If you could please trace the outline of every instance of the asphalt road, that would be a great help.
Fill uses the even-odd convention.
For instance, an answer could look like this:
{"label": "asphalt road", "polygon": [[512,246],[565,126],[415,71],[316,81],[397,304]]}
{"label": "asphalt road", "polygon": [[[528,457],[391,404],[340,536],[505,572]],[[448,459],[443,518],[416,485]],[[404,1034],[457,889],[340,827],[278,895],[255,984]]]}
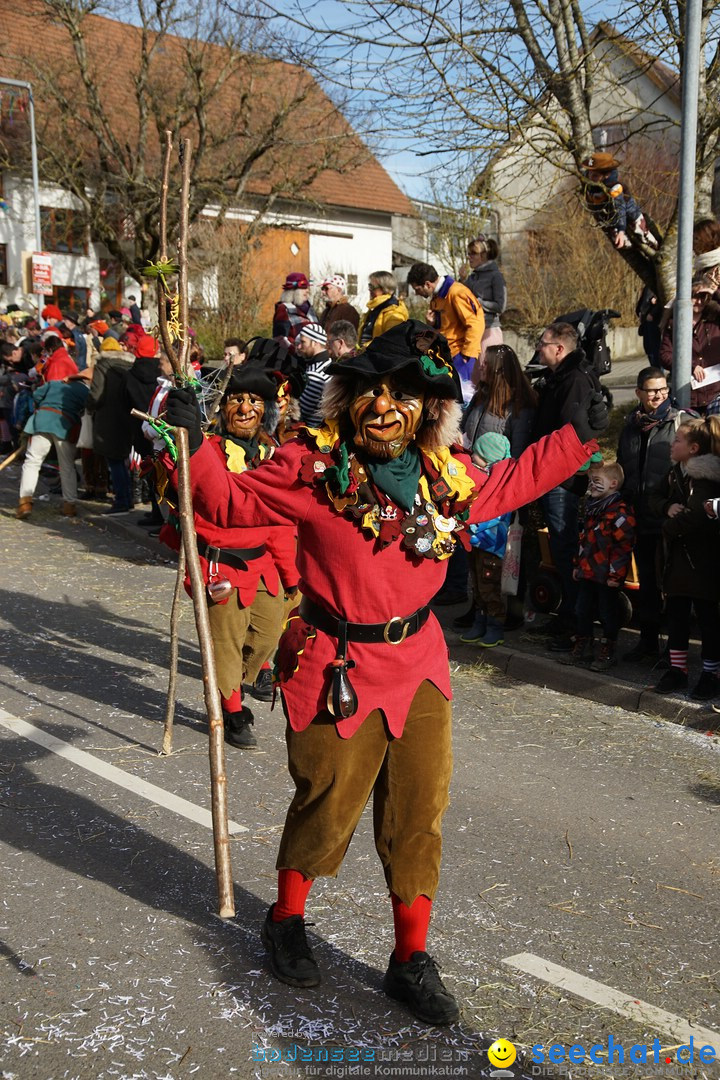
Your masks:
{"label": "asphalt road", "polygon": [[[718,1077],[718,1064],[676,1065],[678,1045],[720,1045],[718,921],[720,773],[719,742],[658,720],[528,686],[481,669],[462,667],[455,672],[455,776],[445,826],[444,870],[429,943],[462,1007],[462,1023],[445,1030],[427,1029],[381,993],[380,984],[392,945],[390,908],[366,812],[338,879],[316,883],[307,910],[325,981],[316,991],[296,992],[271,979],[257,931],[274,893],[274,857],[290,793],[281,716],[257,704],[258,751],[228,750],[230,818],[241,827],[231,839],[237,915],[227,923],[216,918],[212,836],[201,815],[209,806],[207,757],[197,650],[189,601],[182,619],[179,700],[173,756],[159,758],[166,679],[168,617],[175,568],[87,520],[61,519],[58,500],[37,503],[33,517],[22,523],[11,516],[17,475],[7,469],[1,484],[6,509],[0,512],[0,875],[0,1076],[5,1080],[354,1076],[487,1076]],[[610,1035],[616,1043],[660,1048],[659,1060],[593,1067],[531,1064],[504,1071],[489,1064],[487,1046],[502,1036],[524,1053],[534,1046],[607,1046]]]}

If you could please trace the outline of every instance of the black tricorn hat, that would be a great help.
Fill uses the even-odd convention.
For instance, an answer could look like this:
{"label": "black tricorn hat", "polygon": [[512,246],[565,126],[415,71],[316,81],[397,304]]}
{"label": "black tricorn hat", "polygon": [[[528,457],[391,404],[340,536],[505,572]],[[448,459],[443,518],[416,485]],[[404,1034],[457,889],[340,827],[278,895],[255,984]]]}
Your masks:
{"label": "black tricorn hat", "polygon": [[263,367],[268,371],[280,372],[284,377],[283,381],[289,381],[292,396],[299,397],[307,382],[304,363],[299,357],[282,344],[271,338],[255,337],[248,342],[248,363],[255,363]]}
{"label": "black tricorn hat", "polygon": [[273,401],[277,398],[278,381],[271,371],[266,370],[261,364],[248,362],[235,367],[224,392],[224,399],[233,394],[247,393],[259,396],[265,401]]}
{"label": "black tricorn hat", "polygon": [[454,367],[446,338],[428,325],[417,320],[406,320],[373,339],[363,351],[332,363],[326,370],[332,375],[362,379],[393,374],[404,371],[418,380],[429,394],[438,398],[462,400],[459,376]]}

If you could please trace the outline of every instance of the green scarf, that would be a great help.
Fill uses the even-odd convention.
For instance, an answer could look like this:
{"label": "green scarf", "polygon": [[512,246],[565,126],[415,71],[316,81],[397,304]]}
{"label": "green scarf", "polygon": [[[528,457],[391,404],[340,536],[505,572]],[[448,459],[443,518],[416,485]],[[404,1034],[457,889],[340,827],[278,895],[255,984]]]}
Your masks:
{"label": "green scarf", "polygon": [[395,458],[380,461],[368,460],[367,465],[372,478],[377,487],[395,503],[407,511],[413,507],[421,472],[421,462],[419,453],[414,446],[409,445],[402,454]]}

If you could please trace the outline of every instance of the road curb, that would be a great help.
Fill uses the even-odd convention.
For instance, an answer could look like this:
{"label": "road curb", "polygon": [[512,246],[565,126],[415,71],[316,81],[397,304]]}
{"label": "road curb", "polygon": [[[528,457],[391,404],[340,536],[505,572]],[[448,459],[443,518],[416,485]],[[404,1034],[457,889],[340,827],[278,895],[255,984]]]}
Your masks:
{"label": "road curb", "polygon": [[649,689],[625,682],[607,673],[596,673],[586,669],[562,665],[554,660],[505,646],[484,649],[464,644],[458,640],[449,643],[450,658],[465,666],[473,666],[479,663],[487,664],[517,680],[593,701],[599,704],[609,705],[661,718],[683,726],[699,718],[706,709],[704,704],[683,700],[677,697],[657,694]]}

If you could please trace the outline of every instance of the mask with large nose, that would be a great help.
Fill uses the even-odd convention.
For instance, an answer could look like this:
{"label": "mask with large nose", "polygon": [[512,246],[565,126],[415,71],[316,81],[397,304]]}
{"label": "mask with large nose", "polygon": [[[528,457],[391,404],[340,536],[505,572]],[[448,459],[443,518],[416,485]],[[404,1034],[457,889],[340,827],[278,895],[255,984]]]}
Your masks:
{"label": "mask with large nose", "polygon": [[232,395],[223,403],[223,416],[226,430],[230,435],[243,440],[251,440],[259,433],[265,413],[265,401],[257,394],[244,392]]}
{"label": "mask with large nose", "polygon": [[418,385],[391,375],[377,377],[361,386],[349,409],[349,417],[355,430],[353,440],[356,446],[365,450],[369,456],[379,459],[392,459],[401,455],[413,439],[423,420],[424,390]]}

